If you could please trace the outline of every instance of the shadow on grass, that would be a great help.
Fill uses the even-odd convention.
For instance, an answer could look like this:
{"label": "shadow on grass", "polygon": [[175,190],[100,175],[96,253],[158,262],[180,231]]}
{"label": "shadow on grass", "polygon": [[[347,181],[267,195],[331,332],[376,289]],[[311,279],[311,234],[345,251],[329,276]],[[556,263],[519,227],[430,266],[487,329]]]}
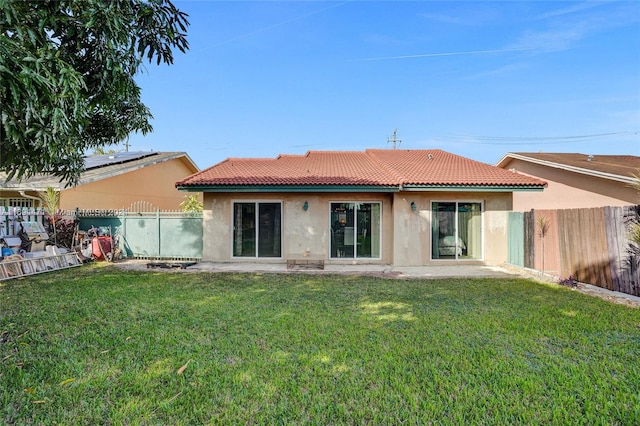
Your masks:
{"label": "shadow on grass", "polygon": [[[92,266],[84,271],[31,279],[2,288],[2,301],[8,308],[0,318],[0,333],[6,330],[0,352],[3,384],[0,388],[0,423],[102,424],[295,424],[306,423],[329,424],[427,423],[437,417],[445,423],[481,423],[490,417],[497,423],[596,423],[605,416],[614,423],[631,423],[640,405],[637,390],[640,312],[610,305],[564,289],[557,290],[522,280],[392,280],[345,276],[208,273],[186,274],[127,272]],[[610,405],[613,399],[627,405]]]}

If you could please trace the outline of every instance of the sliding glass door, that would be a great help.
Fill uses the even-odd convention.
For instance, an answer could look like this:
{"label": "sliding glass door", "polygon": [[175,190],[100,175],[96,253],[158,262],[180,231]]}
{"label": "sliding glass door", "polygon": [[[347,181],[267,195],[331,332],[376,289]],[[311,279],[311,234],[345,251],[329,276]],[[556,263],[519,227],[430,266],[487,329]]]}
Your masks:
{"label": "sliding glass door", "polygon": [[432,259],[482,259],[482,204],[478,202],[456,202],[432,202]]}
{"label": "sliding glass door", "polygon": [[233,257],[281,257],[281,237],[282,207],[281,203],[265,202],[235,202],[234,206],[233,221]]}
{"label": "sliding glass door", "polygon": [[331,230],[331,258],[381,258],[381,203],[377,202],[368,203],[346,202],[340,202],[330,204]]}

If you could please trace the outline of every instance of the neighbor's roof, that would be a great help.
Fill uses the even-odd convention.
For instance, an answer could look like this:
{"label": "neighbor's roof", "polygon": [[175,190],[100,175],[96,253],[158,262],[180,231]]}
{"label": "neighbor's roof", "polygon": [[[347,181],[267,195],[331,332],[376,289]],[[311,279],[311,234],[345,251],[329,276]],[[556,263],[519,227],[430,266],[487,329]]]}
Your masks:
{"label": "neighbor's roof", "polygon": [[310,151],[303,155],[281,155],[274,159],[256,158],[231,158],[175,183],[179,189],[195,191],[254,190],[362,190],[366,189],[396,191],[400,190],[445,188],[488,189],[540,189],[546,185],[544,181],[518,174],[440,150],[382,150],[370,149],[363,152],[347,151]]}
{"label": "neighbor's roof", "polygon": [[495,165],[498,167],[506,168],[511,160],[516,159],[549,167],[563,169],[574,172],[629,183],[633,181],[635,176],[639,173],[640,167],[640,157],[631,155],[591,155],[579,153],[508,153]]}
{"label": "neighbor's roof", "polygon": [[[81,174],[78,185],[94,182],[153,165],[176,159],[182,159],[193,172],[197,172],[199,168],[185,152],[125,152],[102,155],[85,156],[85,171]],[[0,172],[0,189],[23,190],[33,190],[42,191],[49,187],[64,189],[65,184],[60,182],[58,177],[45,174],[39,174],[27,179],[6,181],[6,174]]]}

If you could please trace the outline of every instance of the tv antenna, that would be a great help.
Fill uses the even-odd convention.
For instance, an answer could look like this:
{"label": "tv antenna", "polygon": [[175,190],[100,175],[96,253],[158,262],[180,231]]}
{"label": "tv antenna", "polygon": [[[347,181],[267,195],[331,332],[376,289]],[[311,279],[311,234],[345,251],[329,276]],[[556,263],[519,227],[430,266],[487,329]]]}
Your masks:
{"label": "tv antenna", "polygon": [[396,148],[396,144],[400,144],[402,141],[398,139],[397,138],[397,129],[394,129],[393,136],[392,138],[387,137],[387,143],[393,143],[393,150],[397,149]]}

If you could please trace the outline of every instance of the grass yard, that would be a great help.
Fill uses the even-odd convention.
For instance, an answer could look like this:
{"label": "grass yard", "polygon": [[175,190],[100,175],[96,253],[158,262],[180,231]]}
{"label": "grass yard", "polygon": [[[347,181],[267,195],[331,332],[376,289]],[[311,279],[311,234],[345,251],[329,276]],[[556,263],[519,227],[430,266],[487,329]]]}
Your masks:
{"label": "grass yard", "polygon": [[426,424],[640,424],[640,309],[617,305],[562,288],[519,279],[398,280],[348,276],[304,275],[173,273],[152,271],[126,272],[111,266],[93,265],[0,283],[0,424]]}

